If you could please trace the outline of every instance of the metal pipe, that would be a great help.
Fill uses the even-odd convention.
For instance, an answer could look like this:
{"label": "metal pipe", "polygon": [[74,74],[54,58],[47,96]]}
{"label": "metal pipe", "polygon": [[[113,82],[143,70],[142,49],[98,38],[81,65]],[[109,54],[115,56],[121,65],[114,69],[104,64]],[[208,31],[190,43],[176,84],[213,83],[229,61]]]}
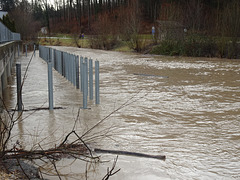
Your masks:
{"label": "metal pipe", "polygon": [[81,86],[81,92],[83,92],[83,58],[81,55],[80,60],[80,78],[81,84],[80,82]]}
{"label": "metal pipe", "polygon": [[35,43],[34,45],[34,58],[35,56]]}
{"label": "metal pipe", "polygon": [[25,46],[26,56],[27,58],[27,43]]}
{"label": "metal pipe", "polygon": [[80,88],[79,85],[80,85],[79,80],[79,56],[75,56],[76,68],[76,88],[79,89]]}
{"label": "metal pipe", "polygon": [[93,60],[91,59],[89,59],[89,96],[90,100],[93,100]]}
{"label": "metal pipe", "polygon": [[86,63],[87,69],[86,70],[87,84],[87,97],[89,93],[88,92],[88,80],[89,82],[88,73],[88,58],[86,57],[84,58]]}
{"label": "metal pipe", "polygon": [[50,56],[50,52],[49,50],[48,59],[48,88],[49,104],[49,110],[53,110],[53,83],[52,68],[52,64]]}
{"label": "metal pipe", "polygon": [[20,54],[20,52],[19,43],[18,45],[18,58]]}
{"label": "metal pipe", "polygon": [[16,63],[16,68],[17,84],[17,99],[18,111],[22,111],[22,94],[21,79],[21,65],[20,63]]}
{"label": "metal pipe", "polygon": [[83,64],[83,75],[82,73],[83,77],[83,109],[87,109],[87,88],[88,90],[87,81],[87,63],[84,59]]}
{"label": "metal pipe", "polygon": [[99,90],[100,89],[99,86],[99,61],[95,61],[95,96],[96,102],[94,103],[99,104],[100,104],[100,100],[99,95],[100,95]]}

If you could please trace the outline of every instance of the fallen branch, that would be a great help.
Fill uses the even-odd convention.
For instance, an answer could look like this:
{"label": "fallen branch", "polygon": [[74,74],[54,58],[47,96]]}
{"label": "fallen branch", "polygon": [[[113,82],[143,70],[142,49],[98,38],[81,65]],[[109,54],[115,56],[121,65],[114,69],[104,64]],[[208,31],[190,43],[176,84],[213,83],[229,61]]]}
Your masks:
{"label": "fallen branch", "polygon": [[[22,110],[23,112],[32,111],[38,111],[45,110],[49,110],[49,107],[42,107],[38,108],[26,109]],[[65,109],[67,108],[59,107],[54,107],[54,110]],[[11,109],[11,111],[17,111],[15,109]]]}
{"label": "fallen branch", "polygon": [[57,160],[66,155],[80,155],[78,156],[86,155],[87,153],[87,148],[82,144],[64,144],[64,146],[62,146],[50,149],[44,150],[45,149],[37,150],[33,150],[29,151],[25,150],[16,150],[6,151],[4,156],[2,158],[3,160],[10,159],[39,159],[48,156],[48,159],[50,156],[52,160],[53,159]]}
{"label": "fallen branch", "polygon": [[97,153],[107,153],[121,155],[135,156],[140,157],[148,158],[152,158],[161,160],[165,160],[166,158],[166,156],[164,155],[153,155],[141,153],[136,152],[122,151],[115,150],[111,150],[97,149],[97,148],[93,150]]}

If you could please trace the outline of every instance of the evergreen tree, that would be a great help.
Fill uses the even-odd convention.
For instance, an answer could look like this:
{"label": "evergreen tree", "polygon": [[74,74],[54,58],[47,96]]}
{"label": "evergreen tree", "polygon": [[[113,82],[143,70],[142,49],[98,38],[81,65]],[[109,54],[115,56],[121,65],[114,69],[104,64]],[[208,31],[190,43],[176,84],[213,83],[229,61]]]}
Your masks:
{"label": "evergreen tree", "polygon": [[0,20],[10,31],[15,32],[16,32],[15,22],[10,19],[8,14],[4,16],[2,17],[4,18],[0,19]]}

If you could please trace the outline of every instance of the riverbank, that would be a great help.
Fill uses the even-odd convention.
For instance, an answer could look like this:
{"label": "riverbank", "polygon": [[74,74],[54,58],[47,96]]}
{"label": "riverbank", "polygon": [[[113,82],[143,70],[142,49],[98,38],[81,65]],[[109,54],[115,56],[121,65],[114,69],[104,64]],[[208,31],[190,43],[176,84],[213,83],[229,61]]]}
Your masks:
{"label": "riverbank", "polygon": [[141,35],[137,36],[135,40],[124,41],[117,38],[108,37],[107,39],[102,39],[97,36],[87,36],[86,35],[84,39],[80,39],[75,36],[66,35],[53,37],[43,37],[39,38],[39,44],[43,45],[60,46],[66,46],[84,48],[100,49],[105,50],[109,50],[123,52],[136,52],[146,54],[160,55],[177,56],[200,57],[211,57],[234,59],[240,59],[240,43],[237,38],[233,39],[228,37],[215,37],[203,36],[194,34],[190,34],[185,36],[183,40],[164,40],[160,41],[156,39],[152,39],[152,36],[148,35]]}

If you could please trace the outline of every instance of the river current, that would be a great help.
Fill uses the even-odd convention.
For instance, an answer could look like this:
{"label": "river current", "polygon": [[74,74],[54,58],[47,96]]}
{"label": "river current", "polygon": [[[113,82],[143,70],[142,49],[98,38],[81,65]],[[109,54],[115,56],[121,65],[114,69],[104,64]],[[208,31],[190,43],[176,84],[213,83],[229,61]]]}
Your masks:
{"label": "river current", "polygon": [[[90,128],[100,120],[112,114],[84,138],[91,148],[97,148],[138,152],[156,155],[166,155],[166,161],[144,158],[119,155],[115,170],[122,168],[119,172],[110,178],[114,180],[130,180],[181,179],[240,179],[240,65],[240,61],[214,58],[199,58],[179,57],[157,56],[66,47],[52,47],[81,56],[91,58],[100,62],[100,105],[95,105],[93,101],[89,101],[87,110],[80,109],[79,117],[76,127],[78,133],[82,134]],[[23,120],[16,125],[13,131],[14,135],[11,142],[20,141],[25,148],[38,148],[40,142],[42,147],[50,147],[58,143],[71,131],[78,116],[78,111],[82,104],[82,93],[74,87],[56,72],[53,72],[54,90],[54,106],[64,108],[51,111],[27,111],[23,113]],[[23,89],[23,101],[25,109],[48,107],[47,72],[47,64],[36,55],[31,63]],[[60,173],[65,174],[64,179],[85,179],[86,162],[65,159],[57,163]],[[101,179],[106,174],[107,168],[111,166],[116,155],[102,154],[102,160],[109,160],[110,162],[89,165],[88,179]],[[16,91],[15,78],[6,96],[8,108],[14,108],[16,103]],[[23,72],[29,59],[22,56],[19,60],[22,64]],[[59,177],[45,176],[49,179],[57,179]]]}

